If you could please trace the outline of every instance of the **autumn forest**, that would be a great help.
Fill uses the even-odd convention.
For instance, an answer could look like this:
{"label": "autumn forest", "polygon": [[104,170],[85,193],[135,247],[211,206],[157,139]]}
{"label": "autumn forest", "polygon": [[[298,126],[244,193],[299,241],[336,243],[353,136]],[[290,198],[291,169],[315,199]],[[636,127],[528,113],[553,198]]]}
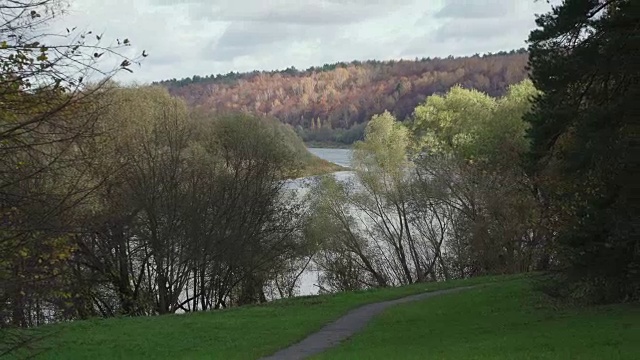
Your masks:
{"label": "autumn forest", "polygon": [[[505,95],[508,86],[524,80],[527,76],[526,67],[528,56],[525,49],[514,51],[472,56],[392,61],[371,61],[330,64],[299,71],[293,67],[281,71],[241,73],[167,80],[157,83],[168,88],[171,94],[183,98],[191,106],[222,112],[241,111],[256,115],[274,117],[285,123],[292,125],[303,138],[327,134],[321,139],[328,140],[332,129],[348,129],[364,123],[374,115],[388,110],[398,119],[405,119],[412,114],[414,108],[430,95],[443,93],[455,85],[484,92],[492,96]],[[348,144],[360,139],[355,136],[342,141]],[[365,129],[361,125],[360,136]]]}

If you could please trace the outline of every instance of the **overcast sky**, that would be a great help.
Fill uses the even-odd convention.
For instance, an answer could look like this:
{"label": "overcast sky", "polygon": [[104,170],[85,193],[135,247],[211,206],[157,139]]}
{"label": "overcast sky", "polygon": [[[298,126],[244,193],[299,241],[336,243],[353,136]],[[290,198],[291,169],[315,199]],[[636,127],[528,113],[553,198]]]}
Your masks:
{"label": "overcast sky", "polygon": [[140,68],[134,68],[134,73],[119,78],[141,82],[239,71],[284,69],[292,65],[299,69],[342,61],[375,59],[379,60],[422,57],[439,57],[467,55],[526,47],[525,40],[534,25],[534,14],[544,13],[551,8],[546,1],[522,0],[70,0],[72,4],[69,14],[58,20],[60,25],[86,28],[105,33],[105,38],[129,38],[134,45],[131,51],[140,52],[144,49],[150,54]]}

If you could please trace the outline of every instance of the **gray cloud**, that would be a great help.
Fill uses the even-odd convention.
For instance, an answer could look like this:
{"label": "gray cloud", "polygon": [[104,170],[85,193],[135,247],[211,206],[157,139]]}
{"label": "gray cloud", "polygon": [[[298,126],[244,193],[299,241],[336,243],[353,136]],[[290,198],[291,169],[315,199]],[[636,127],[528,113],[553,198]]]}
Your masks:
{"label": "gray cloud", "polygon": [[532,21],[527,20],[514,17],[512,18],[505,18],[500,21],[496,21],[492,19],[472,19],[466,20],[464,26],[461,26],[458,21],[452,21],[444,23],[434,34],[434,40],[440,42],[445,42],[451,39],[458,40],[469,40],[487,42],[495,38],[502,38],[510,35],[505,33],[505,29],[509,29],[509,31],[519,36],[526,35],[527,30],[531,28]]}
{"label": "gray cloud", "polygon": [[318,42],[326,44],[331,39],[340,31],[341,27],[307,26],[296,24],[258,22],[238,21],[230,24],[218,39],[210,42],[208,46],[203,49],[203,54],[206,58],[221,61],[230,61],[237,57],[268,52],[270,51],[281,55],[283,49],[292,46],[296,43],[305,43]]}
{"label": "gray cloud", "polygon": [[466,0],[444,0],[443,6],[434,13],[425,13],[414,26],[418,28],[429,22],[437,23],[432,30],[416,36],[411,41],[401,52],[402,56],[428,56],[467,55],[505,50],[509,50],[526,46],[525,42],[531,29],[535,28],[534,14],[544,12],[549,9],[549,5],[543,2],[504,0],[488,0],[484,1]]}
{"label": "gray cloud", "polygon": [[275,42],[284,41],[293,36],[296,29],[294,26],[279,24],[267,24],[265,25],[248,22],[234,22],[225,30],[218,41],[218,46],[222,47],[237,46],[244,46],[251,47],[259,45],[267,45]]}
{"label": "gray cloud", "polygon": [[446,56],[499,51],[522,47],[530,29],[534,27],[533,14],[546,11],[549,6],[543,1],[535,3],[531,0],[441,0],[435,1],[413,0],[132,0],[72,0],[73,8],[70,16],[58,20],[60,28],[75,26],[91,28],[99,32],[105,31],[105,38],[130,38],[134,45],[129,51],[133,54],[145,49],[150,55],[133,75],[123,73],[121,80],[149,81],[189,76],[242,71],[281,69],[292,65],[301,68],[330,62],[358,60]]}
{"label": "gray cloud", "polygon": [[[411,4],[413,0],[380,0],[376,1],[354,0],[248,0],[241,1],[214,0],[183,0],[178,4],[187,5],[191,8],[190,15],[197,19],[207,19],[213,21],[233,22],[238,21],[246,22],[250,21],[276,23],[312,25],[347,24],[357,23],[369,19],[384,16],[400,6]],[[151,0],[158,4],[169,5],[169,0]]]}
{"label": "gray cloud", "polygon": [[527,1],[519,0],[485,0],[481,1],[475,0],[446,0],[444,5],[435,15],[436,18],[476,19],[483,18],[500,18],[514,13]]}
{"label": "gray cloud", "polygon": [[290,25],[282,24],[258,24],[250,22],[234,22],[230,24],[217,41],[212,41],[203,51],[203,56],[219,61],[227,61],[232,60],[238,56],[249,55],[260,49],[268,49],[274,44],[288,41],[295,36],[295,27]]}

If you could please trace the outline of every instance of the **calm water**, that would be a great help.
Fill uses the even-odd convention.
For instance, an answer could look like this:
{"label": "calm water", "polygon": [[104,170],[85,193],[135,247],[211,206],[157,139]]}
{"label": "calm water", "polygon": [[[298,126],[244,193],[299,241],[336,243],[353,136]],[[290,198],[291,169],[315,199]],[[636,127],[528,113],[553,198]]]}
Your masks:
{"label": "calm water", "polygon": [[341,149],[319,148],[308,148],[309,152],[321,158],[339,165],[346,167],[351,167],[352,149]]}
{"label": "calm water", "polygon": [[[323,159],[345,167],[350,167],[352,158],[352,149],[318,148],[308,148],[309,152]],[[287,181],[287,188],[291,189],[295,189],[299,191],[302,196],[305,192],[306,193],[309,182],[314,177],[309,177],[305,178],[301,178]],[[332,174],[336,177],[336,179],[343,181],[350,179],[355,175],[350,171],[339,171]]]}
{"label": "calm water", "polygon": [[[313,154],[321,158],[339,165],[347,167],[351,167],[352,149],[311,148],[307,149]],[[313,269],[313,264],[310,264],[310,266],[302,275],[300,280],[299,295],[312,295],[318,293],[318,287],[314,285],[317,284],[318,271]],[[305,183],[310,179],[306,178],[300,179],[292,180],[290,184],[291,187],[296,189],[302,194],[306,192]],[[339,180],[346,180],[353,177],[353,173],[349,171],[334,172],[334,175]]]}

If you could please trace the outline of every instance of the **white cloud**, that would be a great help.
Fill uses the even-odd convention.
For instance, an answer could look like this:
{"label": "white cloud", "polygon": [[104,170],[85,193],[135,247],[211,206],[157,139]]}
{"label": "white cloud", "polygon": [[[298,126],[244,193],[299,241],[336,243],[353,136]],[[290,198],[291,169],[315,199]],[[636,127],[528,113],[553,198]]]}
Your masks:
{"label": "white cloud", "polygon": [[146,50],[150,55],[140,68],[134,68],[135,74],[124,74],[120,79],[147,82],[169,78],[241,71],[281,69],[293,65],[300,69],[330,62],[407,57],[427,57],[472,54],[523,47],[529,31],[534,27],[534,13],[545,12],[550,6],[543,1],[514,0],[261,0],[72,0],[72,7],[69,16],[58,20],[57,28],[77,26],[105,33],[105,38],[130,38],[134,45],[129,50],[132,54]]}

